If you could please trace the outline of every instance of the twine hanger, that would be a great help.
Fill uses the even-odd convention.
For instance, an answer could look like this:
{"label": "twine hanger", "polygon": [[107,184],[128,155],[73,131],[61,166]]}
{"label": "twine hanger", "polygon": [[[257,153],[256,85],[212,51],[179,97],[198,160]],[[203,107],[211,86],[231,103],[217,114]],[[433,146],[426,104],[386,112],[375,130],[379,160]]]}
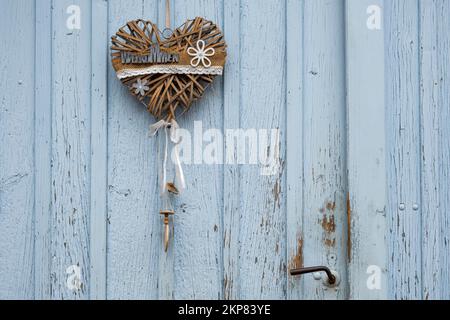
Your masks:
{"label": "twine hanger", "polygon": [[168,30],[169,29],[171,28],[170,13],[170,0],[166,0],[166,4],[165,9],[166,13],[165,22],[165,26]]}
{"label": "twine hanger", "polygon": [[[181,180],[182,189],[185,188],[184,176],[178,154],[178,143],[180,142],[175,140],[175,130],[179,127],[173,118],[173,114],[169,117],[168,121],[162,120],[151,126],[151,134],[155,135],[161,127],[164,129],[165,137],[165,145],[163,165],[161,198],[163,207],[160,211],[160,214],[164,216],[164,249],[166,253],[168,251],[170,235],[170,229],[169,224],[170,222],[169,217],[175,214],[171,203],[167,181],[166,170],[168,154],[168,147],[169,141],[173,143],[177,161],[176,164],[176,172],[177,180]],[[165,26],[166,30],[170,30],[171,26],[170,15],[170,0],[166,0],[165,11]],[[168,132],[170,129],[170,135]]]}

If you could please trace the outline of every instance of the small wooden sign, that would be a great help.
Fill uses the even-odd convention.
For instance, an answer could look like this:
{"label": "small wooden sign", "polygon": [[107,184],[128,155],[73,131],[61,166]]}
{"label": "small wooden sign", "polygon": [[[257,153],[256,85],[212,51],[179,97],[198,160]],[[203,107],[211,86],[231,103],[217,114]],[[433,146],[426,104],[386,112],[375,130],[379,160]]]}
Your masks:
{"label": "small wooden sign", "polygon": [[162,64],[175,63],[179,63],[180,57],[179,53],[173,52],[169,52],[165,50],[161,50],[158,44],[154,44],[149,47],[148,53],[144,54],[145,55],[131,53],[126,51],[121,51],[121,60],[122,64]]}

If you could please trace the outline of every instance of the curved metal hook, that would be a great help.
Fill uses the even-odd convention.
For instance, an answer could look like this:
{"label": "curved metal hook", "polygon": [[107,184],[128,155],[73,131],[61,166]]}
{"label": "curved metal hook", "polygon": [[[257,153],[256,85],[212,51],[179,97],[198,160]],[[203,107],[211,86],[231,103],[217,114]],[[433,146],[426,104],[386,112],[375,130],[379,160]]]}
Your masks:
{"label": "curved metal hook", "polygon": [[334,276],[329,268],[324,266],[319,266],[315,267],[311,267],[296,269],[292,269],[289,273],[293,276],[299,275],[316,272],[325,272],[327,275],[329,284],[334,285],[336,282],[336,277]]}

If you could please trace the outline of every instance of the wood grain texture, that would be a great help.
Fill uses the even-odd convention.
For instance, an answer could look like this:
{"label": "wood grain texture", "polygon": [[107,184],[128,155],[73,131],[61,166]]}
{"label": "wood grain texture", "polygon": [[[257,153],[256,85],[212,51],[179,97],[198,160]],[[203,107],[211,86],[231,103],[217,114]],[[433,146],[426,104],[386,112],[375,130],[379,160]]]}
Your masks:
{"label": "wood grain texture", "polygon": [[[325,265],[338,272],[342,280],[342,285],[336,288],[329,289],[310,275],[304,277],[304,299],[328,299],[345,298],[347,294],[346,286],[347,242],[346,178],[345,85],[344,1],[333,1],[319,0],[305,2],[304,11],[304,37],[303,41],[304,59],[303,72],[304,80],[303,121],[304,125],[303,142],[304,201],[303,206],[303,262],[305,266]],[[289,147],[295,142],[290,140]]]}
{"label": "wood grain texture", "polygon": [[[240,290],[239,276],[240,272],[239,263],[239,258],[240,242],[239,238],[240,230],[240,170],[239,166],[233,165],[228,165],[224,167],[223,176],[223,265],[223,299],[238,299]],[[240,57],[240,24],[241,20],[240,11],[240,0],[226,0],[224,3],[224,33],[226,38],[228,49],[228,54],[226,67],[223,79],[224,83],[224,98],[223,123],[225,129],[235,129],[240,127]],[[237,163],[237,155],[236,144],[231,145],[225,140],[225,150],[232,150],[233,154],[233,163]]]}
{"label": "wood grain texture", "polygon": [[438,79],[441,81],[439,99],[440,99],[439,118],[440,121],[438,125],[439,131],[439,182],[437,186],[439,193],[439,249],[440,265],[438,286],[434,287],[430,285],[426,286],[425,297],[428,292],[430,300],[433,296],[439,299],[450,300],[450,195],[450,96],[450,62],[448,58],[450,55],[450,23],[450,2],[442,0],[437,2],[437,21],[438,47],[438,60],[441,77]]}
{"label": "wood grain texture", "polygon": [[108,82],[107,73],[109,60],[107,47],[104,44],[108,42],[107,27],[108,11],[107,2],[103,0],[94,0],[91,7],[92,13],[92,25],[96,25],[95,29],[91,30],[91,59],[92,63],[91,78],[91,183],[90,196],[91,196],[90,207],[90,299],[106,299],[106,284],[107,280],[106,265],[107,219],[107,88]]}
{"label": "wood grain texture", "polygon": [[[239,282],[239,299],[285,299],[287,290],[286,271],[286,211],[285,143],[286,130],[285,123],[285,39],[286,27],[285,13],[286,7],[284,1],[241,1],[241,11],[240,28],[241,32],[240,57],[240,127],[245,130],[250,129],[280,129],[281,135],[278,145],[273,145],[267,150],[268,154],[272,153],[279,168],[274,175],[265,176],[261,175],[261,166],[244,165],[240,169],[240,196],[239,267],[239,279],[228,279],[228,281]],[[267,17],[271,19],[268,24]]]}
{"label": "wood grain texture", "polygon": [[420,86],[421,120],[420,130],[421,134],[422,184],[422,239],[423,243],[422,254],[423,299],[448,299],[450,282],[449,273],[449,241],[448,184],[449,152],[449,140],[448,133],[449,127],[448,116],[449,112],[448,87],[448,62],[449,42],[447,29],[449,25],[448,17],[443,14],[449,14],[450,4],[446,1],[437,0],[435,1],[428,0],[420,2],[420,39],[421,43],[420,62],[421,81]]}
{"label": "wood grain texture", "polygon": [[[194,130],[215,128],[225,133],[227,129],[282,129],[276,157],[281,167],[277,175],[263,176],[258,165],[208,165],[198,159],[208,141],[192,155],[193,163],[184,165],[189,189],[177,199],[174,234],[168,254],[163,251],[158,174],[164,136],[149,140],[148,127],[155,121],[121,84],[109,63],[109,37],[127,21],[144,17],[164,26],[165,1],[157,0],[34,0],[0,0],[3,54],[0,67],[0,299],[185,299],[343,299],[347,298],[450,299],[450,79],[450,2],[446,0],[279,0],[171,0],[172,28],[195,16],[203,16],[221,25],[228,45],[228,57],[224,77],[218,77],[206,93],[178,123],[190,132],[194,144]],[[327,290],[309,274],[295,279],[288,274],[289,268],[325,264],[339,271],[342,281],[338,290]],[[369,30],[366,25],[369,4],[381,7],[382,30]],[[81,6],[81,30],[69,30],[66,25],[68,5]],[[72,265],[80,265],[82,286],[79,291],[68,288],[66,268]],[[368,266],[377,266],[382,270],[380,291],[368,289]],[[225,148],[234,148],[237,161],[238,147],[226,143]]]}
{"label": "wood grain texture", "polygon": [[[91,2],[87,0],[79,2],[81,13],[81,28],[72,30],[66,29],[67,11],[68,6],[72,4],[70,0],[58,1],[53,0],[52,31],[53,38],[52,51],[52,194],[51,227],[52,232],[50,249],[52,261],[51,266],[51,297],[57,299],[89,299],[89,271],[90,261],[89,256],[90,170],[90,123],[91,97],[90,93],[91,67],[91,24],[89,20],[91,7]],[[67,284],[68,278],[72,273],[66,274],[69,266],[78,266],[81,271],[81,283],[79,289],[72,290]]]}
{"label": "wood grain texture", "polygon": [[[3,53],[0,63],[0,203],[0,299],[29,299],[34,297],[34,276],[33,253],[34,246],[33,223],[34,191],[34,91],[35,81],[34,77],[35,9],[27,0],[2,0],[1,4],[2,12],[0,23],[2,30],[1,40]],[[22,15],[29,18],[25,20],[16,18]]]}
{"label": "wood grain texture", "polygon": [[304,174],[303,170],[304,124],[303,117],[304,103],[304,57],[303,50],[304,12],[305,0],[287,0],[286,5],[286,23],[288,27],[286,31],[286,66],[286,91],[286,213],[286,230],[287,266],[287,299],[301,299],[304,294],[304,277],[290,277],[289,270],[304,267],[304,249],[303,245],[304,239],[303,229],[304,203]]}
{"label": "wood grain texture", "polygon": [[386,74],[386,102],[388,142],[387,176],[389,183],[388,201],[389,239],[389,267],[390,277],[389,288],[390,298],[401,299],[420,299],[422,295],[421,258],[422,216],[421,211],[417,209],[420,205],[420,128],[419,69],[419,23],[418,19],[419,1],[404,0],[402,1],[389,1],[385,3],[386,21],[386,55],[391,58],[386,60],[386,69],[391,71]]}
{"label": "wood grain texture", "polygon": [[[144,105],[138,103],[116,77],[115,72],[109,63],[108,84],[108,207],[107,274],[108,279],[107,294],[108,299],[156,299],[159,295],[159,256],[163,253],[161,231],[162,233],[162,223],[159,213],[159,199],[157,153],[157,140],[148,138],[149,127],[154,121],[147,111]],[[127,21],[142,17],[156,22],[158,15],[157,1],[144,1],[140,0],[126,1],[108,1],[108,32],[111,37]],[[171,286],[164,293],[165,298],[173,296]],[[160,287],[166,288],[164,280]],[[164,270],[165,274],[171,270]]]}
{"label": "wood grain texture", "polygon": [[[188,112],[178,119],[180,126],[190,132],[192,139],[192,154],[193,164],[184,166],[187,182],[187,190],[179,197],[176,210],[175,223],[174,261],[175,282],[174,287],[176,299],[217,299],[222,297],[222,248],[223,166],[205,163],[201,160],[206,145],[212,142],[204,141],[203,131],[210,129],[223,130],[223,81],[222,77],[217,77],[205,93],[202,99],[196,102]],[[173,28],[182,24],[187,20],[199,16],[206,17],[223,29],[223,2],[219,0],[177,0],[172,7],[174,13]]]}
{"label": "wood grain texture", "polygon": [[[347,62],[347,96],[348,156],[349,220],[351,251],[349,267],[350,287],[350,299],[380,299],[387,298],[387,269],[386,190],[387,186],[386,175],[385,94],[385,76],[384,69],[385,65],[384,36],[383,30],[369,30],[366,23],[368,18],[367,9],[371,4],[383,8],[384,0],[347,0],[346,4],[347,42],[346,46]],[[372,275],[377,276],[380,284],[379,288],[368,286],[370,266],[374,266],[378,272]]]}
{"label": "wood grain texture", "polygon": [[402,299],[448,299],[448,226],[449,220],[447,211],[448,185],[447,181],[449,164],[448,155],[449,142],[448,137],[448,100],[446,86],[447,77],[449,41],[447,33],[449,5],[446,1],[394,1],[386,5],[388,16],[386,27],[388,37],[387,68],[393,71],[387,75],[387,89],[388,132],[392,138],[388,140],[389,155],[388,178],[389,183],[390,249],[389,255],[390,273],[389,294],[391,298]]}
{"label": "wood grain texture", "polygon": [[50,222],[52,202],[51,186],[52,170],[51,166],[52,150],[52,38],[52,13],[51,0],[45,0],[36,5],[36,25],[35,60],[40,62],[35,64],[35,117],[34,121],[35,137],[34,146],[35,168],[35,179],[34,196],[35,200],[34,225],[34,291],[35,299],[51,299],[50,277],[51,269],[51,256],[50,247],[51,235]]}

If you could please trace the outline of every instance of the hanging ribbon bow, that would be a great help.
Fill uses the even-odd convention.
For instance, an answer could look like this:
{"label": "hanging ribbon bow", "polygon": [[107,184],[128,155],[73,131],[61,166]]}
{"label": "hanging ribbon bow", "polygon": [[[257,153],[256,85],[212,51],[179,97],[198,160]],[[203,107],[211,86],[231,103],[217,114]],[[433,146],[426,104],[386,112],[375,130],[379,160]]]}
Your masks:
{"label": "hanging ribbon bow", "polygon": [[178,124],[173,118],[170,122],[162,120],[150,126],[150,136],[153,137],[157,134],[160,129],[164,129],[165,135],[165,143],[163,159],[163,164],[161,182],[161,193],[164,194],[168,193],[169,189],[167,181],[167,168],[168,154],[169,142],[173,143],[173,159],[175,163],[175,170],[176,174],[175,179],[175,184],[178,192],[182,192],[186,187],[184,175],[180,159],[178,146],[181,142],[181,138],[177,139],[177,131],[179,128]]}

